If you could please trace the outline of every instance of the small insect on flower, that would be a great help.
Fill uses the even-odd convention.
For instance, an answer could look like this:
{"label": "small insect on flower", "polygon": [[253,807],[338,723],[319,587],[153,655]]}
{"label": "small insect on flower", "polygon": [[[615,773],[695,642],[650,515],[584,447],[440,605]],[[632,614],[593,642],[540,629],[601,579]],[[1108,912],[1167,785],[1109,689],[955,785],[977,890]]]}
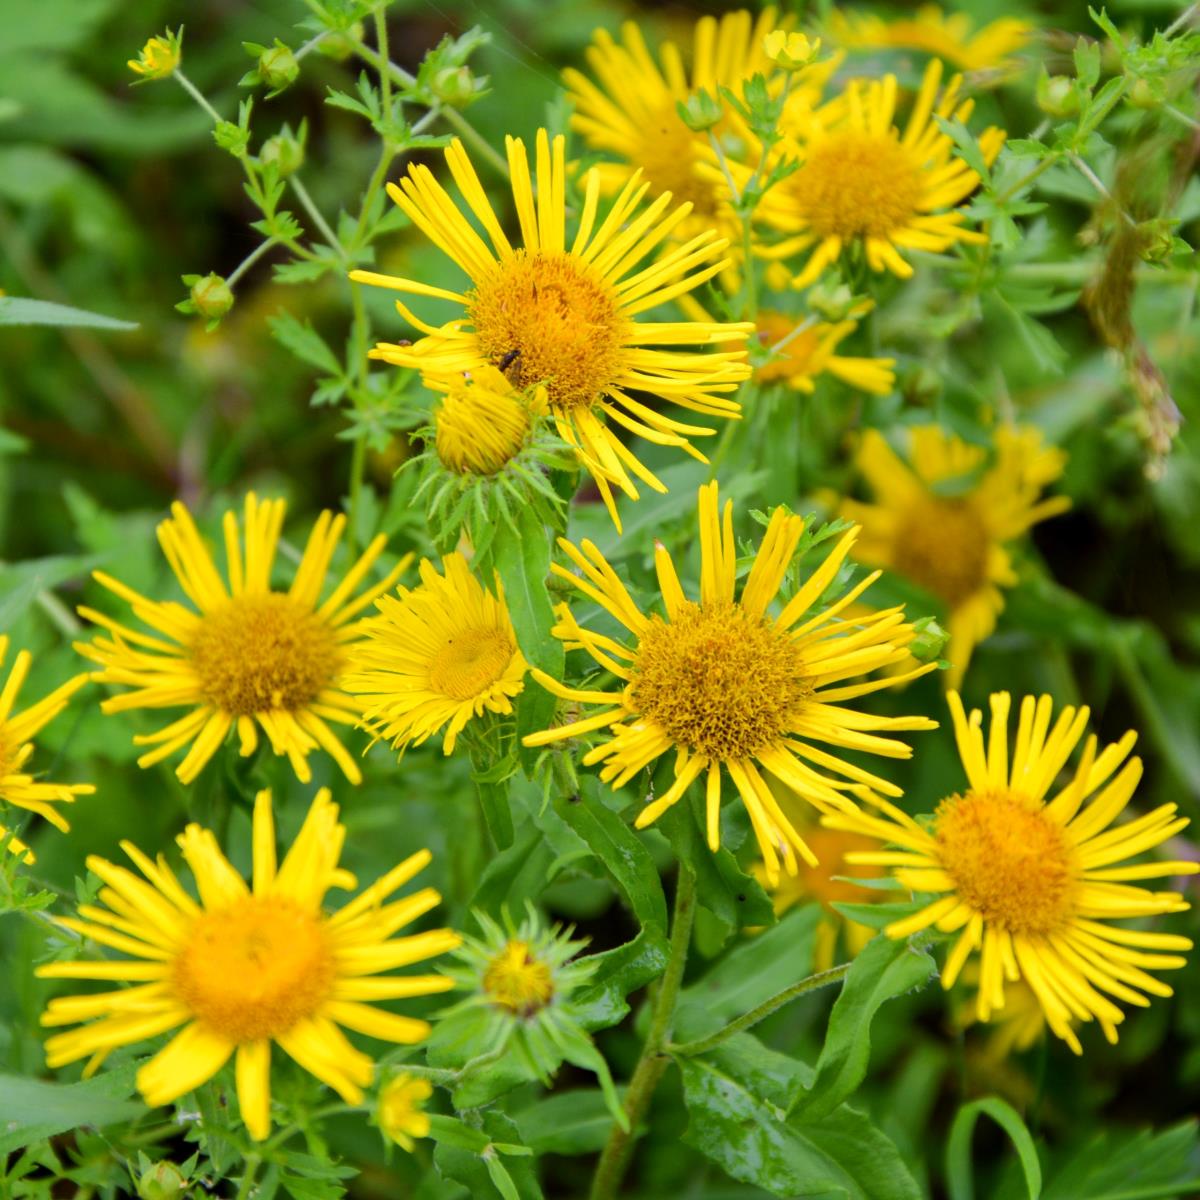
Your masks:
{"label": "small insect on flower", "polygon": [[51,999],[41,1023],[48,1026],[83,1024],[46,1041],[47,1062],[53,1068],[87,1057],[90,1075],[113,1049],[185,1027],[137,1073],[137,1085],[149,1105],[169,1104],[214,1076],[233,1055],[241,1115],[253,1139],[265,1139],[270,1129],[270,1065],[272,1041],[350,1104],[359,1104],[374,1072],[372,1060],[349,1042],[339,1026],[392,1043],[413,1044],[429,1033],[427,1022],[380,1009],[377,1002],[442,993],[454,984],[441,974],[388,976],[383,973],[446,953],[460,945],[459,935],[445,928],[395,938],[391,935],[440,904],[440,895],[430,887],[388,904],[387,900],[431,862],[427,849],[410,856],[333,914],[322,907],[328,890],[355,888],[356,878],[338,864],[346,832],[327,789],[319,790],[292,848],[278,866],[270,792],[257,794],[252,837],[253,885],[249,888],[222,852],[212,832],[192,823],[178,839],[200,894],[198,903],[182,886],[162,856],[154,862],[128,841],[120,844],[144,877],[93,855],[87,867],[104,881],[99,905],[82,905],[79,919],[61,918],[66,927],[132,958],[57,962],[38,967],[39,978],[120,981],[134,986],[111,991]]}
{"label": "small insect on flower", "polygon": [[667,550],[659,544],[654,557],[666,615],[645,615],[594,544],[559,543],[583,577],[555,564],[552,569],[623,625],[633,637],[630,645],[581,627],[565,605],[553,632],[571,648],[583,648],[620,682],[614,690],[578,690],[534,669],[536,681],[565,700],[604,707],[596,715],[525,737],[525,745],[541,746],[607,728],[610,738],[584,754],[583,764],[604,763],[599,777],[619,788],[669,750],[676,752],[674,783],[637,815],[638,829],[651,824],[680,799],[695,780],[705,777],[708,844],[719,850],[723,771],[731,778],[748,812],[771,883],[798,872],[801,859],[814,866],[818,859],[774,797],[759,767],[820,811],[853,806],[844,791],[866,784],[897,796],[897,787],[823,749],[820,744],[898,758],[911,757],[911,747],[885,733],[937,728],[927,717],[874,717],[841,703],[928,673],[936,664],[919,665],[893,677],[868,678],[875,671],[907,660],[914,629],[898,606],[853,621],[842,614],[879,575],[875,573],[820,609],[811,611],[834,581],[857,536],[856,527],[843,534],[823,564],[777,610],[773,607],[805,528],[803,519],[776,508],[739,598],[735,598],[738,552],[734,538],[731,501],[720,515],[715,481],[699,491],[699,530],[702,558],[699,601],[686,598]]}
{"label": "small insect on flower", "polygon": [[994,434],[994,460],[988,464],[988,451],[930,424],[911,428],[909,464],[900,459],[877,430],[866,430],[856,456],[857,465],[877,499],[873,505],[845,499],[841,505],[841,515],[861,523],[864,533],[853,554],[862,563],[892,570],[928,591],[946,605],[949,637],[947,687],[960,685],[975,646],[990,635],[1005,604],[1001,589],[1017,583],[1008,546],[1037,523],[1071,507],[1066,496],[1038,500],[1042,489],[1061,475],[1067,458],[1061,450],[1043,445],[1040,432],[1032,428],[1000,427]]}
{"label": "small insect on flower", "polygon": [[[14,715],[13,708],[33,661],[32,655],[23,649],[16,657],[0,692],[0,802],[39,815],[64,833],[71,827],[54,805],[73,802],[77,796],[94,794],[93,785],[52,783],[35,778],[28,770],[35,748],[32,739],[65,709],[71,697],[88,682],[88,674],[77,675],[22,712]],[[35,861],[35,857],[22,840],[10,835],[5,825],[0,824],[0,840],[6,839],[7,850],[22,855],[26,864]],[[7,656],[9,641],[7,635],[0,635],[0,667]]]}
{"label": "small insect on flower", "polygon": [[747,323],[676,321],[639,322],[636,317],[702,285],[728,265],[726,241],[710,229],[661,253],[658,248],[690,213],[667,193],[642,209],[648,185],[632,178],[605,213],[600,212],[601,178],[593,168],[582,179],[583,198],[574,239],[567,242],[565,139],[538,130],[533,175],[523,141],[507,138],[508,159],[522,245],[510,243],[459,140],[445,149],[446,162],[465,203],[486,231],[486,242],[425,165],[413,165],[389,194],[415,225],[467,273],[472,286],[464,293],[367,271],[352,271],[352,279],[401,292],[452,300],[462,306],[464,317],[435,329],[397,302],[401,316],[426,335],[414,345],[379,344],[371,357],[421,371],[429,379],[472,376],[488,365],[504,372],[515,387],[543,385],[556,430],[593,477],[617,528],[621,528],[612,489],[638,499],[634,477],[660,493],[667,489],[613,431],[619,428],[706,461],[689,439],[714,434],[714,429],[681,422],[634,396],[635,392],[721,419],[738,419],[741,406],[729,396],[749,374],[745,346],[703,354],[697,348],[745,341],[754,328]]}
{"label": "small insect on flower", "polygon": [[861,833],[899,848],[848,853],[848,862],[889,867],[904,886],[938,897],[885,930],[898,939],[931,927],[958,935],[941,974],[943,986],[950,989],[972,954],[979,953],[980,973],[976,1005],[978,1019],[986,1022],[1006,1006],[1006,986],[1022,978],[1034,991],[1051,1029],[1078,1054],[1083,1050],[1072,1023],[1097,1020],[1111,1043],[1125,1014],[1108,996],[1144,1007],[1148,995],[1169,996],[1172,990],[1148,971],[1183,967],[1191,941],[1183,936],[1125,928],[1112,922],[1185,911],[1191,906],[1177,892],[1150,892],[1135,881],[1197,873],[1200,864],[1192,861],[1127,862],[1168,840],[1189,824],[1172,802],[1118,826],[1113,824],[1127,806],[1142,774],[1141,759],[1129,755],[1137,736],[1132,732],[1102,750],[1090,735],[1072,777],[1047,800],[1062,770],[1084,734],[1090,710],[1064,707],[1051,728],[1053,705],[1049,696],[1023,698],[1011,760],[1008,730],[1010,695],[1001,691],[990,696],[991,726],[985,742],[981,711],[966,714],[956,691],[948,699],[968,788],[941,801],[929,829],[881,797],[872,799],[878,812],[836,812],[823,818],[829,828]]}
{"label": "small insect on flower", "polygon": [[[782,240],[758,248],[764,258],[787,261],[808,252],[807,260],[792,280],[794,287],[808,287],[851,246],[861,245],[869,269],[908,278],[914,273],[902,250],[944,251],[957,242],[984,243],[985,234],[966,228],[966,213],[958,206],[980,184],[979,176],[956,153],[952,139],[934,124],[934,116],[966,123],[973,109],[973,100],[959,100],[960,76],[939,92],[943,67],[937,59],[929,64],[902,135],[894,124],[898,87],[895,75],[871,82],[852,81],[844,94],[818,109],[802,134],[783,153],[798,160],[798,168],[765,194],[757,212],[762,224],[783,234]],[[981,153],[988,165],[996,158],[1006,135],[991,127],[978,138]],[[751,167],[735,164],[735,181],[742,183],[751,176]]]}
{"label": "small insect on flower", "polygon": [[423,1109],[433,1092],[432,1084],[426,1079],[416,1077],[406,1072],[401,1072],[390,1079],[380,1090],[376,1119],[382,1132],[409,1154],[415,1149],[415,1139],[428,1136],[431,1126],[429,1118]]}
{"label": "small insect on flower", "polygon": [[356,647],[345,687],[359,699],[363,724],[378,737],[389,740],[398,750],[423,741],[446,726],[442,749],[450,755],[465,725],[485,712],[512,714],[512,698],[522,692],[527,665],[520,651],[499,580],[494,595],[475,579],[463,555],[456,552],[443,559],[443,574],[428,560],[422,560],[418,588],[400,588],[397,597],[385,596],[375,601],[380,613],[364,623],[365,641]]}
{"label": "small insect on flower", "polygon": [[113,635],[76,645],[77,651],[104,667],[94,679],[135,689],[102,702],[106,714],[142,708],[188,707],[193,711],[153,734],[135,736],[135,744],[154,746],[137,761],[145,768],[189,746],[175,773],[185,783],[193,782],[236,726],[242,756],[256,751],[261,727],[274,753],[287,756],[302,783],[312,779],[307,757],[315,749],[327,751],[352,783],[362,780],[358,765],[328,724],[356,725],[360,710],[342,688],[349,647],[363,635],[359,613],[394,584],[412,557],[404,557],[382,579],[355,593],[387,546],[384,534],[374,539],[323,602],[320,595],[345,525],[345,516],[322,512],[312,531],[288,591],[273,590],[271,575],[286,508],[284,500],[261,502],[251,492],[245,497],[245,545],[234,512],[226,512],[223,525],[228,584],[222,577],[188,510],[180,503],[172,505],[172,517],[158,526],[159,544],[193,607],[147,599],[102,571],[93,578],[131,606],[134,615],[162,636],[153,636],[125,626],[93,608],[79,608],[80,615]]}

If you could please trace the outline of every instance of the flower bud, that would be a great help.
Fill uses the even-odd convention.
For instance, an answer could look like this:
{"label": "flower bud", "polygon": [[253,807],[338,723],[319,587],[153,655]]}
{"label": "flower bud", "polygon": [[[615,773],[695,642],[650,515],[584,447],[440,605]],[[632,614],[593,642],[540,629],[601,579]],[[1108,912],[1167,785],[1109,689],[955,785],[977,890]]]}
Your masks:
{"label": "flower bud", "polygon": [[174,1200],[183,1193],[188,1183],[187,1178],[174,1163],[164,1160],[153,1164],[143,1171],[137,1182],[137,1195],[140,1200]]}
{"label": "flower bud", "polygon": [[724,114],[721,102],[702,88],[684,102],[677,102],[676,109],[681,119],[688,128],[697,133],[702,133],[712,128],[722,120]]}
{"label": "flower bud", "polygon": [[301,168],[305,159],[305,128],[303,122],[299,133],[294,133],[286,123],[280,132],[265,141],[259,154],[259,160],[263,165],[275,165],[279,178],[285,178]]}
{"label": "flower bud", "polygon": [[1161,102],[1161,98],[1155,95],[1155,90],[1149,82],[1142,78],[1138,78],[1126,94],[1125,99],[1128,104],[1135,108],[1146,110],[1158,107]]}
{"label": "flower bud", "polygon": [[1040,110],[1050,116],[1062,118],[1072,116],[1080,110],[1080,100],[1075,81],[1064,75],[1050,76],[1043,71],[1036,84],[1036,102]]}
{"label": "flower bud", "polygon": [[193,280],[190,291],[190,300],[195,312],[211,321],[218,320],[227,314],[234,305],[234,297],[233,292],[224,278],[214,273],[201,277],[184,277]]}
{"label": "flower bud", "polygon": [[181,62],[182,28],[174,32],[166,30],[163,35],[151,37],[144,45],[137,60],[128,60],[128,67],[142,78],[137,82],[146,82],[169,78]]}
{"label": "flower bud", "polygon": [[802,33],[777,29],[765,36],[763,45],[766,56],[780,68],[789,72],[803,69],[814,61],[820,49],[820,39],[810,40]]}
{"label": "flower bud", "polygon": [[259,56],[257,69],[262,81],[274,92],[281,91],[295,81],[299,74],[299,65],[290,47],[277,40],[275,46],[265,49]]}
{"label": "flower bud", "polygon": [[339,32],[331,31],[316,45],[317,52],[335,61],[343,61],[353,54],[357,44],[361,43],[364,35],[364,27],[362,21],[356,21],[343,31]]}
{"label": "flower bud", "polygon": [[949,634],[932,616],[917,619],[913,624],[915,635],[909,646],[909,651],[913,657],[922,662],[936,661],[940,659],[949,640]]}
{"label": "flower bud", "polygon": [[410,1154],[414,1148],[414,1139],[429,1136],[430,1119],[423,1110],[425,1102],[431,1097],[433,1089],[429,1081],[404,1072],[393,1077],[380,1091],[376,1120],[384,1134]]}
{"label": "flower bud", "polygon": [[444,104],[456,108],[465,107],[477,94],[475,79],[469,67],[464,65],[456,68],[448,67],[437,72],[432,81],[431,90],[435,98]]}

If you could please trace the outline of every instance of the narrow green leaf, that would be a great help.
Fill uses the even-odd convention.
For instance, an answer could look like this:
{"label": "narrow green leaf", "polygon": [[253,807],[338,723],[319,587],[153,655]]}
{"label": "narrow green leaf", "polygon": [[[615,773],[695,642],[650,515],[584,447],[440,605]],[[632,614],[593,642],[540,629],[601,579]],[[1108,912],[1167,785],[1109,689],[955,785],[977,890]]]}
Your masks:
{"label": "narrow green leaf", "polygon": [[118,331],[130,331],[139,328],[138,324],[51,302],[24,297],[0,297],[0,325],[26,326],[86,327]]}
{"label": "narrow green leaf", "polygon": [[1042,1172],[1036,1146],[1021,1117],[1008,1103],[996,1097],[986,1097],[963,1106],[955,1117],[946,1146],[946,1185],[951,1200],[974,1200],[975,1194],[971,1156],[971,1138],[980,1115],[988,1115],[1005,1130],[1016,1149],[1024,1178],[1027,1200],[1040,1200],[1042,1185]]}
{"label": "narrow green leaf", "polygon": [[98,1128],[136,1119],[148,1111],[140,1101],[133,1099],[136,1065],[131,1063],[88,1080],[69,1084],[59,1084],[18,1076],[0,1075],[0,1155],[8,1154],[38,1140],[53,1137],[79,1127],[89,1126]]}
{"label": "narrow green leaf", "polygon": [[528,662],[556,678],[561,678],[563,670],[563,644],[550,632],[555,620],[546,582],[550,572],[550,535],[540,518],[527,506],[516,513],[517,536],[506,525],[498,528],[492,551],[493,559],[503,585],[507,605],[521,650]]}
{"label": "narrow green leaf", "polygon": [[603,1148],[613,1126],[613,1117],[600,1089],[577,1089],[547,1097],[513,1115],[523,1141],[537,1154],[577,1155],[598,1152]]}
{"label": "narrow green leaf", "polygon": [[921,987],[937,972],[931,954],[905,941],[895,941],[877,934],[855,959],[832,1011],[825,1040],[816,1067],[816,1075],[810,1091],[801,1098],[796,1110],[812,1121],[829,1113],[854,1092],[866,1073],[869,1061],[871,1024],[880,1007],[888,1000]]}

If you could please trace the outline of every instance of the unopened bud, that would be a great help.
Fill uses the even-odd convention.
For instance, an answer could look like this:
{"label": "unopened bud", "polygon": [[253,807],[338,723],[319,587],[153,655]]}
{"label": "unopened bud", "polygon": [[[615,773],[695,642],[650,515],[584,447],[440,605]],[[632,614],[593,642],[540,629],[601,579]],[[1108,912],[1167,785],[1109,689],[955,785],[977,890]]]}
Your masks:
{"label": "unopened bud", "polygon": [[1043,72],[1036,83],[1036,101],[1039,108],[1047,115],[1060,118],[1072,116],[1079,111],[1080,103],[1078,91],[1074,80],[1062,75],[1050,76]]}
{"label": "unopened bud", "polygon": [[1153,86],[1146,80],[1142,78],[1138,78],[1126,94],[1125,99],[1132,107],[1145,110],[1156,108],[1161,102],[1161,98],[1155,95]]}
{"label": "unopened bud", "polygon": [[364,35],[364,27],[361,21],[356,21],[343,32],[330,32],[316,44],[316,52],[336,61],[344,61],[354,53],[357,45],[361,43]]}
{"label": "unopened bud", "polygon": [[187,1178],[174,1163],[165,1160],[153,1164],[141,1174],[137,1184],[137,1194],[140,1200],[174,1200],[182,1194],[188,1183]]}
{"label": "unopened bud", "polygon": [[218,320],[230,311],[234,303],[234,294],[224,278],[214,273],[194,280],[191,285],[190,298],[196,312],[209,320]]}
{"label": "unopened bud", "polygon": [[684,102],[677,102],[676,107],[679,116],[686,126],[694,132],[701,133],[711,129],[722,120],[724,114],[721,102],[702,88]]}
{"label": "unopened bud", "polygon": [[432,81],[431,89],[434,96],[444,104],[456,108],[465,107],[475,96],[477,91],[475,78],[469,67],[464,65],[456,68],[448,67],[437,72]]}
{"label": "unopened bud", "polygon": [[934,617],[923,617],[914,622],[915,635],[908,648],[913,657],[923,662],[939,661],[949,640],[949,634]]}
{"label": "unopened bud", "polygon": [[263,82],[273,91],[281,91],[295,81],[299,74],[299,65],[290,47],[277,40],[275,46],[265,49],[259,56],[257,70]]}
{"label": "unopened bud", "polygon": [[286,124],[281,131],[265,141],[258,156],[263,165],[274,165],[280,178],[285,178],[301,168],[305,158],[303,122],[300,135],[294,134]]}

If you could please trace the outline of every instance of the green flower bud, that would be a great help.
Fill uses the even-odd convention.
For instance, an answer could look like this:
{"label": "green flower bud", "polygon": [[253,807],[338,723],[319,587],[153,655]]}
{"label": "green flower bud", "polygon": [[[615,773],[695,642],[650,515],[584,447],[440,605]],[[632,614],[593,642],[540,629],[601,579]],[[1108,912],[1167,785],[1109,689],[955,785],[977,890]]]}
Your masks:
{"label": "green flower bud", "polygon": [[361,21],[356,21],[343,32],[329,32],[316,46],[317,52],[336,61],[344,61],[354,53],[356,45],[361,42],[364,35],[364,27]]}
{"label": "green flower bud", "polygon": [[431,88],[433,95],[444,104],[457,108],[465,107],[474,97],[477,91],[474,77],[469,67],[464,65],[456,68],[448,67],[437,72],[432,81]]}
{"label": "green flower bud", "polygon": [[299,133],[294,133],[286,123],[281,131],[264,142],[259,155],[260,162],[265,165],[275,165],[280,178],[285,178],[301,168],[305,159],[306,128],[302,121]]}
{"label": "green flower bud", "polygon": [[913,624],[916,635],[908,648],[913,657],[922,662],[936,661],[940,659],[949,639],[949,634],[932,616],[917,619]]}
{"label": "green flower bud", "polygon": [[1062,75],[1050,76],[1043,71],[1037,82],[1036,89],[1036,102],[1041,111],[1051,116],[1063,118],[1071,116],[1078,112],[1080,107],[1079,95],[1074,80]]}
{"label": "green flower bud", "polygon": [[685,102],[677,102],[676,107],[678,114],[688,128],[694,132],[701,133],[712,128],[722,120],[724,114],[721,102],[702,88]]}
{"label": "green flower bud", "polygon": [[182,1194],[188,1183],[187,1178],[174,1163],[165,1160],[153,1164],[141,1174],[137,1184],[137,1194],[140,1200],[174,1200]]}
{"label": "green flower bud", "polygon": [[1162,98],[1155,94],[1155,90],[1149,82],[1142,78],[1137,78],[1125,97],[1127,103],[1135,108],[1146,110],[1158,107],[1162,103]]}
{"label": "green flower bud", "polygon": [[263,82],[274,92],[281,91],[295,81],[299,74],[299,66],[291,49],[277,39],[275,46],[265,49],[259,56],[257,70]]}
{"label": "green flower bud", "polygon": [[234,294],[224,278],[214,273],[201,277],[185,277],[185,281],[192,279],[190,291],[190,300],[196,312],[211,321],[218,320],[224,316],[232,309],[234,302]]}

